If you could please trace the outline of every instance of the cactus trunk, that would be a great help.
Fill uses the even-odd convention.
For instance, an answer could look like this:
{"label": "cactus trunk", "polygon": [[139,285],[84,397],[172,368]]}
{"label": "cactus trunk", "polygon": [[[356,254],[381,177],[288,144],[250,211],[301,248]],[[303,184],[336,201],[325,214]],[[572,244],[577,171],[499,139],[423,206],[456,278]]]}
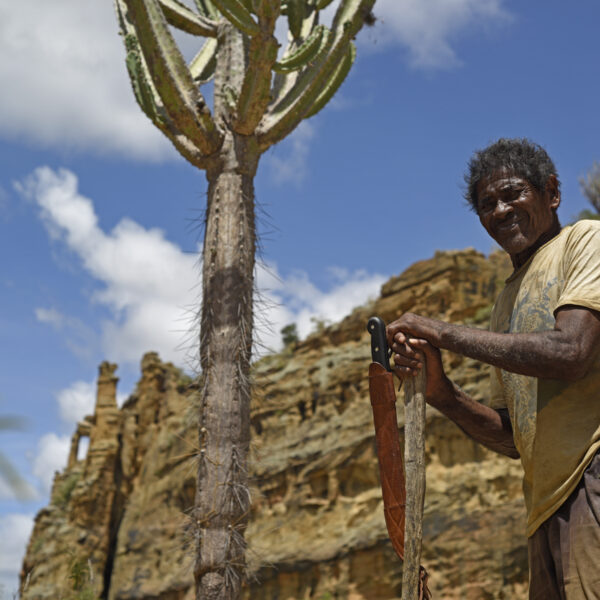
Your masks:
{"label": "cactus trunk", "polygon": [[250,361],[252,341],[253,297],[253,278],[255,246],[254,196],[253,175],[241,166],[249,154],[244,141],[228,134],[222,149],[222,169],[206,172],[209,182],[207,215],[203,257],[203,289],[200,343],[203,384],[199,421],[199,441],[200,451],[195,512],[195,519],[198,530],[195,567],[196,599],[238,599],[245,572],[245,545],[244,534],[248,520],[250,503],[247,478],[247,461],[250,437]]}
{"label": "cactus trunk", "polygon": [[[331,98],[348,73],[355,54],[352,42],[376,0],[340,0],[331,29],[318,25],[318,11],[332,0],[195,0],[196,11],[178,0],[115,0],[119,26],[127,48],[127,64],[135,96],[143,111],[190,163],[206,171],[209,185],[203,255],[203,280],[200,341],[200,359],[203,385],[199,418],[199,461],[193,521],[196,527],[196,560],[194,570],[197,600],[233,600],[239,597],[245,573],[245,533],[250,507],[247,466],[250,432],[250,365],[253,323],[253,279],[256,242],[253,181],[261,154],[296,128],[301,120],[317,113]],[[188,67],[170,31],[169,24],[191,34],[210,37]],[[292,38],[281,60],[277,61],[278,42],[274,36],[276,20],[285,5]],[[214,76],[214,105],[212,113],[198,87]]]}

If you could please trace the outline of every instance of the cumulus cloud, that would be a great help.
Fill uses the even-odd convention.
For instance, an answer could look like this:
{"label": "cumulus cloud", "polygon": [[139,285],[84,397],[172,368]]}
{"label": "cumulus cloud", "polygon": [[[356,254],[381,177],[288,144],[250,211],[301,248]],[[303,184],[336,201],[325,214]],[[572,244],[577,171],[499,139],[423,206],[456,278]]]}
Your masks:
{"label": "cumulus cloud", "polygon": [[119,36],[112,2],[83,2],[79,0],[55,0],[48,2],[22,0],[0,6],[0,87],[5,91],[0,96],[0,135],[26,138],[37,144],[88,150],[97,153],[117,152],[125,155],[154,160],[176,155],[162,135],[139,110],[132,94],[125,67],[123,43]]}
{"label": "cumulus cloud", "polygon": [[[84,269],[98,281],[101,287],[93,294],[92,300],[108,308],[113,318],[101,322],[103,352],[113,361],[137,364],[144,352],[153,349],[159,351],[162,357],[181,365],[185,363],[185,350],[181,348],[184,333],[190,330],[189,307],[198,304],[197,296],[199,273],[196,257],[186,254],[175,244],[165,239],[163,232],[157,229],[146,229],[129,219],[123,219],[108,233],[100,228],[92,201],[79,193],[77,177],[69,170],[54,171],[43,166],[16,186],[20,193],[34,200],[40,208],[40,216],[50,236],[60,243],[64,243],[80,259]],[[279,328],[296,321],[301,336],[305,336],[314,326],[312,319],[335,321],[344,317],[356,306],[378,293],[385,276],[361,271],[349,272],[339,268],[330,270],[328,290],[319,290],[302,270],[281,276],[276,265],[257,267],[257,284],[263,301],[257,303],[261,312],[258,321],[262,344],[273,350],[281,348]],[[79,382],[58,394],[61,414],[66,421],[79,419],[92,406],[93,384]],[[56,309],[37,309],[37,318],[61,330],[69,318]]]}
{"label": "cumulus cloud", "polygon": [[303,338],[314,330],[316,321],[328,323],[337,322],[349,314],[356,307],[377,296],[381,286],[387,279],[386,275],[357,270],[352,272],[342,268],[330,267],[329,272],[329,285],[326,291],[318,289],[310,280],[309,276],[304,271],[296,271],[284,277],[279,275],[276,265],[272,264],[257,273],[257,284],[263,294],[265,306],[269,307],[266,312],[265,321],[271,324],[270,328],[265,326],[259,332],[262,336],[261,342],[270,349],[281,349],[280,329],[286,325],[295,322],[299,336]]}
{"label": "cumulus cloud", "polygon": [[[34,200],[40,208],[40,216],[52,238],[63,243],[79,257],[85,270],[103,285],[93,294],[93,301],[107,307],[113,317],[102,322],[101,346],[105,356],[118,362],[138,363],[143,353],[149,350],[158,350],[165,359],[181,363],[181,352],[178,348],[182,339],[182,331],[189,329],[189,316],[187,309],[197,298],[193,288],[197,278],[196,257],[183,253],[179,247],[166,239],[160,229],[146,229],[130,219],[124,218],[109,232],[105,232],[99,227],[92,201],[79,193],[77,176],[66,170],[55,171],[43,166],[16,187],[24,195]],[[57,311],[37,309],[38,318],[54,325],[65,323],[65,318]]]}
{"label": "cumulus cloud", "polygon": [[[135,102],[124,63],[124,48],[119,35],[113,7],[111,2],[83,2],[79,0],[55,0],[51,2],[22,0],[0,7],[0,87],[10,92],[0,95],[0,135],[30,140],[37,144],[63,148],[73,148],[102,154],[115,152],[140,159],[159,160],[178,156],[169,143],[142,113]],[[417,68],[447,67],[459,63],[452,45],[464,33],[505,22],[510,17],[501,0],[378,0],[375,11],[381,22],[372,35],[382,44],[401,44],[407,49],[410,64]],[[176,34],[184,55],[189,58],[197,50],[200,40],[185,34]],[[284,38],[284,19],[279,19],[278,36]],[[301,147],[309,141],[300,134],[294,143]],[[325,21],[334,9],[332,4]]]}
{"label": "cumulus cloud", "polygon": [[13,592],[18,591],[19,583],[18,578],[22,560],[30,534],[33,528],[33,515],[28,514],[11,513],[0,516],[0,538],[2,542],[0,546],[0,598],[13,598]]}
{"label": "cumulus cloud", "polygon": [[38,442],[37,454],[33,462],[33,466],[32,470],[33,474],[40,482],[45,494],[49,494],[52,484],[55,471],[61,471],[66,467],[70,444],[70,440],[69,436],[59,436],[54,433],[47,433],[40,438]]}
{"label": "cumulus cloud", "polygon": [[376,37],[377,41],[386,44],[399,44],[405,47],[408,53],[408,60],[411,67],[427,69],[452,67],[461,63],[457,56],[452,46],[458,37],[475,30],[504,24],[511,20],[511,15],[503,5],[503,0],[378,0],[375,6],[375,12],[380,21]]}
{"label": "cumulus cloud", "polygon": [[84,381],[77,381],[56,394],[60,415],[65,422],[74,424],[83,419],[86,415],[93,414],[95,401],[95,385]]}

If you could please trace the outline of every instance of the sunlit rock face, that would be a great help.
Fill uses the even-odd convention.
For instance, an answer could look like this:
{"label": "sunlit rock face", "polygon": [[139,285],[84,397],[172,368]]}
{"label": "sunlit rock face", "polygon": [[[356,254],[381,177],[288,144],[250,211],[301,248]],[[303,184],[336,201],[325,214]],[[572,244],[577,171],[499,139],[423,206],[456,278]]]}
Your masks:
{"label": "sunlit rock face", "polygon": [[[250,468],[252,512],[247,535],[250,578],[243,595],[248,600],[318,600],[384,600],[400,598],[401,566],[388,540],[384,522],[366,374],[370,360],[366,321],[375,313],[388,322],[407,310],[485,328],[493,301],[511,267],[500,253],[487,259],[473,250],[437,253],[432,259],[417,263],[382,286],[381,296],[337,323],[276,355],[267,356],[255,364]],[[152,352],[142,359],[142,375],[137,388],[121,409],[115,407],[116,379],[114,366],[104,362],[100,369],[96,413],[83,421],[75,432],[68,467],[55,478],[51,504],[39,512],[22,569],[22,599],[93,598],[100,596],[112,600],[191,600],[194,596],[192,573],[195,529],[192,514],[199,440],[196,422],[197,384]],[[427,566],[435,599],[519,599],[527,596],[527,558],[520,464],[482,449],[433,409],[427,411],[427,492],[425,506],[423,563]],[[444,358],[453,379],[476,399],[486,401],[488,369],[476,362],[447,354]],[[79,439],[88,436],[91,442],[85,459],[77,461]],[[397,413],[401,434],[404,420],[400,401]]]}

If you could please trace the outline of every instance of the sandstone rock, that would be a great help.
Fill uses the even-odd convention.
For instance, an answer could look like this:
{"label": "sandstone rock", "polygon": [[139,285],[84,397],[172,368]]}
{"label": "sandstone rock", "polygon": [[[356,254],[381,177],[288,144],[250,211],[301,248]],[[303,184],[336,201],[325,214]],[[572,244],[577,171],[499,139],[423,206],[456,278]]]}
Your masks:
{"label": "sandstone rock", "polygon": [[[268,356],[255,363],[252,414],[251,478],[252,512],[247,534],[250,579],[244,593],[247,599],[314,600],[389,600],[400,598],[401,566],[388,540],[384,522],[366,374],[370,360],[365,321],[374,313],[389,321],[407,310],[484,327],[494,298],[511,268],[500,253],[487,259],[473,250],[437,253],[433,259],[415,264],[383,286],[380,298],[280,354]],[[197,385],[170,364],[163,364],[154,352],[142,359],[142,377],[135,391],[120,410],[116,407],[114,365],[101,365],[95,414],[77,425],[67,468],[55,478],[50,505],[38,514],[22,569],[22,599],[99,598],[114,600],[191,600],[194,596],[192,568],[195,530],[191,512],[195,491],[196,459],[199,447],[196,419]],[[527,558],[519,463],[491,453],[474,443],[435,410],[427,410],[427,493],[425,507],[423,562],[429,570],[435,599],[517,599],[527,597]],[[443,357],[455,381],[479,400],[487,398],[487,368],[473,361],[450,355]],[[80,437],[89,435],[90,445],[85,460],[76,461]],[[398,402],[399,426],[403,426],[402,402]]]}

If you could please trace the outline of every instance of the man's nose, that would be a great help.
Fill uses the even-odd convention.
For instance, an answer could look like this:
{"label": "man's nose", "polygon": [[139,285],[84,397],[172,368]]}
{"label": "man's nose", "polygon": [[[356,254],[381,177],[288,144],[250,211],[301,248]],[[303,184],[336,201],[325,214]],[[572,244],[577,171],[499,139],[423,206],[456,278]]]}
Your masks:
{"label": "man's nose", "polygon": [[510,202],[506,202],[500,199],[496,203],[494,210],[494,214],[493,212],[495,218],[504,218],[512,212],[513,212],[513,208]]}

